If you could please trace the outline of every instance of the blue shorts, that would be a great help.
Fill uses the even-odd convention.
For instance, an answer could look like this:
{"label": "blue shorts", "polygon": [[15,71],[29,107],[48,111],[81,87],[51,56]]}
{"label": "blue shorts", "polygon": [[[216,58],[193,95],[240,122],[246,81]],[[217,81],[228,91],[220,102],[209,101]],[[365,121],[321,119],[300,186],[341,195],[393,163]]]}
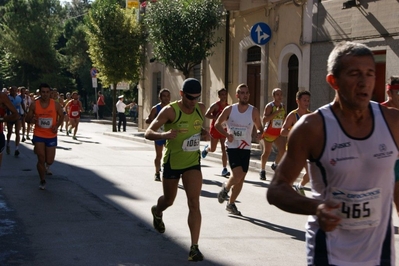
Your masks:
{"label": "blue shorts", "polygon": [[166,144],[166,140],[156,140],[154,141],[156,145],[160,146],[164,146]]}
{"label": "blue shorts", "polygon": [[48,147],[56,147],[57,145],[57,137],[51,138],[45,138],[39,137],[34,135],[32,140],[33,144],[38,143],[38,142],[45,143],[45,146]]}

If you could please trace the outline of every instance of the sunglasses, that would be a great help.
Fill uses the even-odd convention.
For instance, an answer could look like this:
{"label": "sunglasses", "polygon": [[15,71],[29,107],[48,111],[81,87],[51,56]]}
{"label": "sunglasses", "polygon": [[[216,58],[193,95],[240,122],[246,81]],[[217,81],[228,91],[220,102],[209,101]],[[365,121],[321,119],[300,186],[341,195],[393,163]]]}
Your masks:
{"label": "sunglasses", "polygon": [[202,95],[196,96],[192,96],[188,94],[184,93],[185,97],[189,100],[194,101],[195,100],[199,100],[201,96]]}

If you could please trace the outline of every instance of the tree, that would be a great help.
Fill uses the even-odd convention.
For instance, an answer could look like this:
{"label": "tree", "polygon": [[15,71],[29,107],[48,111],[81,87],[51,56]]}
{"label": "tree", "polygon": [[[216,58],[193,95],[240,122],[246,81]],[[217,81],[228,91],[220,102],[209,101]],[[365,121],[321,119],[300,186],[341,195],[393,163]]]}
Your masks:
{"label": "tree", "polygon": [[[86,109],[91,106],[90,101],[96,101],[97,97],[92,86],[92,80],[89,71],[93,65],[88,53],[89,47],[86,37],[84,18],[91,6],[91,4],[86,0],[73,0],[73,1],[66,3],[64,7],[67,14],[67,20],[65,20],[64,25],[63,37],[65,40],[65,45],[60,48],[60,53],[63,54],[65,59],[63,63],[67,71],[67,74],[75,80],[79,92],[82,96],[82,102]],[[66,87],[65,90],[68,89],[70,91],[72,87]]]}
{"label": "tree", "polygon": [[[118,82],[125,81],[138,83],[141,63],[141,50],[142,40],[140,26],[137,22],[135,14],[130,10],[122,9],[116,0],[98,0],[92,4],[92,8],[89,12],[86,22],[89,47],[89,53],[94,65],[99,71],[98,77],[101,79],[103,85],[111,85],[116,88]],[[113,131],[116,132],[116,89],[113,89]]]}
{"label": "tree", "polygon": [[[10,80],[18,76],[17,84],[23,84],[32,85],[32,83],[39,83],[38,79],[45,77],[55,80],[59,80],[60,66],[59,62],[60,56],[55,47],[61,32],[61,28],[62,8],[58,0],[32,0],[28,1],[16,0],[10,0],[6,5],[1,8],[0,33],[2,37],[0,41],[0,45],[6,57],[3,57],[1,62],[2,66],[6,64],[10,67],[7,73],[2,73]],[[13,61],[5,62],[5,58]]]}
{"label": "tree", "polygon": [[149,3],[149,7],[144,16],[144,21],[148,31],[150,43],[153,47],[154,56],[156,60],[181,71],[186,78],[188,77],[192,68],[200,63],[212,54],[211,49],[221,42],[221,38],[215,37],[215,32],[221,25],[223,16],[222,7],[220,0],[160,0],[153,3]]}

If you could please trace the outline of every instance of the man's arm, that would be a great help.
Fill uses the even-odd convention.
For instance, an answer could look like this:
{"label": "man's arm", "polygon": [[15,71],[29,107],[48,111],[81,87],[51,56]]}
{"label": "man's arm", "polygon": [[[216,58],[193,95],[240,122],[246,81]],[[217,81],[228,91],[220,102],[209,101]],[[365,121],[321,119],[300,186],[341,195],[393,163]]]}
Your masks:
{"label": "man's arm", "polygon": [[25,119],[26,122],[31,124],[35,124],[36,122],[34,118],[35,109],[36,105],[36,102],[34,101],[30,104],[29,109],[27,115]]}
{"label": "man's arm", "polygon": [[295,114],[296,113],[291,112],[290,113],[286,118],[281,129],[280,134],[281,136],[286,137],[287,137],[291,128],[294,124],[294,120],[296,119]]}
{"label": "man's arm", "polygon": [[[399,147],[399,126],[398,128],[399,122],[399,110],[395,108],[389,108],[382,106],[381,107],[382,111],[392,134],[397,147]],[[398,214],[399,216],[399,181],[397,181],[396,183],[395,181],[394,192],[394,203],[395,203]]]}
{"label": "man's arm", "polygon": [[149,115],[148,116],[145,121],[146,124],[149,124],[155,119],[156,115],[156,106],[153,106],[151,110]]}
{"label": "man's arm", "polygon": [[153,121],[151,123],[147,129],[145,133],[145,138],[149,140],[174,139],[177,135],[177,130],[170,130],[166,132],[157,132],[157,131],[161,126],[170,121],[173,121],[175,117],[175,112],[172,106],[165,106],[167,107],[163,108]]}
{"label": "man's arm", "polygon": [[283,108],[280,108],[274,112],[273,111],[273,106],[271,104],[267,104],[264,109],[262,121],[264,126],[267,122],[269,122],[276,116],[284,110]]}
{"label": "man's arm", "polygon": [[259,110],[255,107],[253,108],[252,117],[253,121],[258,133],[258,134],[262,134],[263,132],[262,124],[260,118],[260,114]]}
{"label": "man's arm", "polygon": [[334,230],[341,220],[339,216],[335,215],[332,211],[340,206],[331,202],[326,202],[301,196],[300,194],[293,190],[292,185],[300,173],[308,158],[317,158],[320,154],[324,144],[320,143],[320,139],[324,139],[324,133],[322,119],[319,114],[313,114],[297,122],[290,132],[288,140],[288,148],[278,167],[267,191],[267,198],[268,202],[285,211],[298,214],[311,215],[316,215],[320,226],[325,232]]}
{"label": "man's arm", "polygon": [[[203,125],[201,129],[201,140],[204,141],[209,141],[210,139],[210,135],[208,131],[204,128],[204,125]],[[202,114],[205,118],[206,116],[206,112],[207,113],[205,105],[201,102],[199,103],[198,103]],[[205,119],[204,119],[203,123],[205,123]]]}
{"label": "man's arm", "polygon": [[55,134],[58,130],[58,127],[62,125],[64,118],[63,109],[61,105],[57,102],[55,102],[55,104],[57,115],[57,119],[56,117],[57,122],[55,126],[51,128]]}
{"label": "man's arm", "polygon": [[209,119],[216,119],[217,117],[218,116],[214,115],[215,112],[217,107],[218,107],[216,103],[213,103],[208,109],[205,114],[205,117]]}
{"label": "man's arm", "polygon": [[215,127],[219,132],[221,134],[227,138],[229,142],[232,142],[234,138],[235,137],[231,134],[228,134],[228,133],[224,128],[222,124],[223,122],[227,121],[228,118],[231,113],[232,106],[230,105],[225,108],[215,122]]}
{"label": "man's arm", "polygon": [[3,103],[6,107],[9,110],[10,114],[6,115],[3,119],[4,122],[15,121],[19,118],[19,115],[15,107],[12,103],[9,98],[6,94],[1,92],[0,95],[1,103]]}

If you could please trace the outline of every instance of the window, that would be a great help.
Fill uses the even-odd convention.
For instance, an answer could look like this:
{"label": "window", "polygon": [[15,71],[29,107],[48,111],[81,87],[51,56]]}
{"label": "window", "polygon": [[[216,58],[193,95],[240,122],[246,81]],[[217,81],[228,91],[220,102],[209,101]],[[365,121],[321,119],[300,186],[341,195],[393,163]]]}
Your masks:
{"label": "window", "polygon": [[258,46],[252,46],[254,47],[250,47],[247,51],[247,62],[256,62],[261,61],[261,48]]}

